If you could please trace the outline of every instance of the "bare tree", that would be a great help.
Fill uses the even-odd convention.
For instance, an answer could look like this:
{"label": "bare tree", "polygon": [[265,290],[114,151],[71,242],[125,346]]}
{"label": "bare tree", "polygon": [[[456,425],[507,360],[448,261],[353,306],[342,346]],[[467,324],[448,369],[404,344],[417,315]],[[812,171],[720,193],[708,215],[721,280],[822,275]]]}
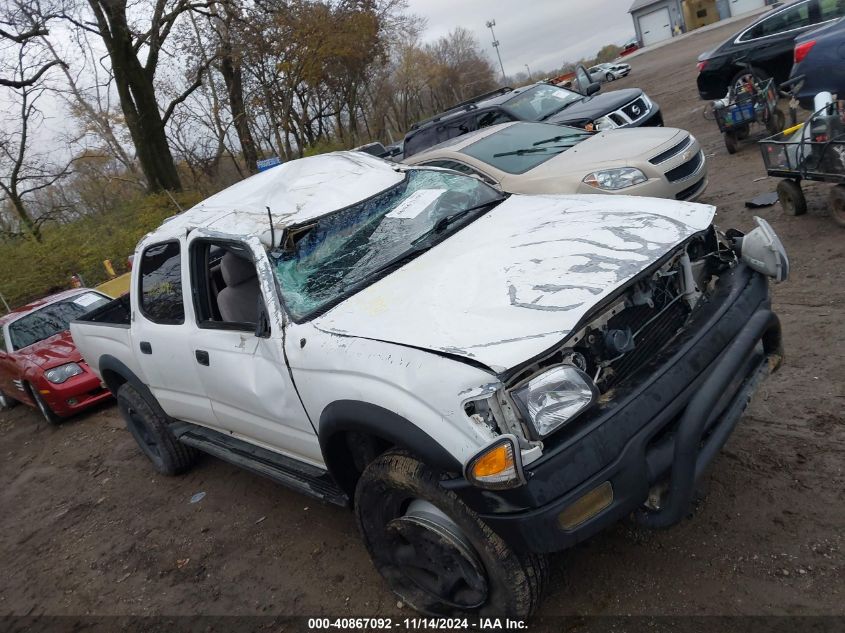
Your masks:
{"label": "bare tree", "polygon": [[208,3],[194,3],[187,0],[155,0],[148,18],[148,28],[142,30],[130,22],[127,11],[127,0],[86,0],[94,19],[68,15],[64,16],[79,28],[98,35],[102,39],[108,54],[125,121],[131,136],[141,168],[146,178],[149,191],[181,190],[181,183],[166,135],[165,125],[177,106],[201,85],[205,66],[195,68],[194,79],[160,111],[155,80],[164,46],[177,20],[188,11],[206,7]]}
{"label": "bare tree", "polygon": [[37,193],[52,186],[60,179],[69,174],[70,161],[62,166],[57,165],[43,154],[36,155],[32,153],[31,135],[43,124],[43,114],[36,104],[48,89],[43,84],[26,82],[22,78],[31,77],[33,68],[43,66],[43,59],[36,55],[34,60],[30,58],[26,44],[18,48],[13,78],[18,80],[19,87],[12,92],[12,100],[18,116],[11,119],[16,127],[0,135],[0,190],[7,204],[22,227],[39,242],[42,238],[40,225],[49,217],[49,213],[35,213],[31,207],[32,197]]}
{"label": "bare tree", "polygon": [[[45,10],[39,0],[8,0],[0,12],[0,39],[16,44],[23,50],[33,42],[49,34],[48,21],[56,17],[58,13],[57,7],[51,5],[50,10]],[[0,86],[18,89],[33,86],[38,83],[49,69],[55,66],[64,64],[61,60],[55,59],[50,60],[44,59],[28,68],[26,74],[9,77],[0,76]]]}

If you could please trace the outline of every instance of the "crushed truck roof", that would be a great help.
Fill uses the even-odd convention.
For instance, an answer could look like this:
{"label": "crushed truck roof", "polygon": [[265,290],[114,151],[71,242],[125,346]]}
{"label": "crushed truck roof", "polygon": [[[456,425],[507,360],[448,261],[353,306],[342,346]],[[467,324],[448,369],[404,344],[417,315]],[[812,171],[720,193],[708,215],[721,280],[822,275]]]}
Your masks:
{"label": "crushed truck roof", "polygon": [[167,221],[145,237],[145,242],[166,240],[178,237],[195,228],[204,228],[232,235],[261,237],[270,232],[268,208],[271,212],[274,228],[278,235],[287,227],[301,224],[362,201],[401,182],[405,176],[403,168],[361,152],[335,152],[291,161],[247,178],[206,199],[193,207]]}

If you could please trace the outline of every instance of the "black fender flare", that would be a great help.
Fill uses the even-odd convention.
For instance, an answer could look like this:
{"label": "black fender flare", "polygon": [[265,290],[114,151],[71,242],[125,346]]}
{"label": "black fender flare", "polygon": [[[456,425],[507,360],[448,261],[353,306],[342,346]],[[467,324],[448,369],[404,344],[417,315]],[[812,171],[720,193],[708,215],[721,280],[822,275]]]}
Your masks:
{"label": "black fender flare", "polygon": [[[162,415],[169,420],[169,417],[163,410],[147,385],[126,365],[122,361],[111,355],[102,355],[99,360],[99,372],[104,382],[114,397],[117,397],[117,392],[119,388],[124,382],[128,383],[139,392],[144,399]],[[116,381],[112,376],[116,375],[123,379],[122,381]]]}
{"label": "black fender flare", "polygon": [[462,466],[458,460],[433,438],[410,421],[394,412],[374,404],[352,400],[339,400],[327,405],[319,417],[318,437],[325,464],[336,483],[346,490],[355,484],[349,481],[349,474],[338,455],[338,445],[331,440],[346,432],[357,432],[369,435],[387,442],[396,447],[408,450],[431,467],[447,472],[462,473]]}

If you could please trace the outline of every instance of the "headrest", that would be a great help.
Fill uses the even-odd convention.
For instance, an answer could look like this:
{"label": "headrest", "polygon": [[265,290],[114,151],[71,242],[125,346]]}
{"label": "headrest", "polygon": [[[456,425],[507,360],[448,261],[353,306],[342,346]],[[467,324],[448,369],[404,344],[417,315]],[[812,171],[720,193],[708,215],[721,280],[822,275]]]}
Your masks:
{"label": "headrest", "polygon": [[230,252],[226,252],[221,261],[221,272],[227,287],[236,286],[256,277],[256,270],[253,263],[237,256]]}

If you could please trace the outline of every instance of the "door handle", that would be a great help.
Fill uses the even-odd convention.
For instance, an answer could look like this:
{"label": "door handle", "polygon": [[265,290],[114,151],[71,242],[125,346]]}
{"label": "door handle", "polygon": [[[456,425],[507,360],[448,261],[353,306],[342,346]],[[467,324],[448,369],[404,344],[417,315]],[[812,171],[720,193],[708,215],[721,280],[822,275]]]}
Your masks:
{"label": "door handle", "polygon": [[209,353],[203,350],[196,350],[195,353],[196,359],[198,363],[205,366],[209,366],[210,362]]}
{"label": "door handle", "polygon": [[140,344],[140,349],[141,353],[146,354],[152,354],[152,348],[150,343],[146,341],[141,341]]}

